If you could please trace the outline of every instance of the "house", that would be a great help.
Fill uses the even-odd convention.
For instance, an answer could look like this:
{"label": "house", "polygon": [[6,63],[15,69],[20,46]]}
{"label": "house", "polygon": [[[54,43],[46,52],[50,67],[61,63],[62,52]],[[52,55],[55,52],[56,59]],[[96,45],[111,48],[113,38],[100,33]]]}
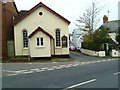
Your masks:
{"label": "house", "polygon": [[[14,36],[13,30],[14,28],[13,24],[13,20],[15,17],[16,15],[17,17],[18,10],[17,10],[15,2],[12,1],[12,0],[9,2],[6,1],[6,2],[3,0],[3,3],[1,0],[0,3],[2,8],[1,12],[2,11],[1,13],[2,17],[2,31],[0,31],[0,32],[2,35],[2,56],[3,58],[8,56],[8,52],[9,50],[8,46],[10,46],[8,43],[8,41],[13,41],[14,39],[13,35]],[[13,55],[14,53],[14,47],[13,49]]]}
{"label": "house", "polygon": [[62,56],[69,57],[69,35],[68,26],[70,23],[70,21],[69,21],[62,16],[57,13],[41,2],[35,6],[28,11],[24,11],[23,17],[21,14],[19,18],[18,16],[14,23],[14,30],[15,54],[17,56],[28,56],[28,55],[32,58],[50,58],[53,56]]}
{"label": "house", "polygon": [[120,20],[120,0],[118,3],[118,20]]}
{"label": "house", "polygon": [[81,28],[79,27],[78,29],[74,29],[73,32],[72,39],[73,43],[78,51],[79,50],[82,48],[83,36],[86,34],[88,34],[88,28],[86,28],[85,26]]}
{"label": "house", "polygon": [[73,31],[73,35],[72,40],[73,38],[73,43],[78,51],[79,49],[80,51],[82,40],[82,34],[81,30],[77,29],[74,29]]}
{"label": "house", "polygon": [[69,44],[72,44],[73,42],[73,38],[72,40],[73,34],[70,33],[69,36]]}
{"label": "house", "polygon": [[119,43],[116,41],[116,36],[118,32],[118,27],[120,26],[118,26],[120,22],[120,20],[118,20],[108,21],[108,17],[105,15],[104,14],[103,20],[103,24],[100,26],[103,27],[107,30],[108,30],[109,37],[110,37],[112,41],[111,44],[113,44],[113,46],[115,46]]}

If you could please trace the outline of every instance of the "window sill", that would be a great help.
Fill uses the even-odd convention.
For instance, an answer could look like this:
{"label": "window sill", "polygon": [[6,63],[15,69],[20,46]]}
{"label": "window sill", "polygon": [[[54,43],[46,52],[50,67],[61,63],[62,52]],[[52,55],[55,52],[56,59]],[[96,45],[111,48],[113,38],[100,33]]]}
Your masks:
{"label": "window sill", "polygon": [[37,46],[36,48],[38,49],[39,48],[44,48],[44,46]]}
{"label": "window sill", "polygon": [[59,46],[54,48],[58,49],[61,49],[63,47]]}
{"label": "window sill", "polygon": [[28,48],[23,48],[24,50],[28,50]]}

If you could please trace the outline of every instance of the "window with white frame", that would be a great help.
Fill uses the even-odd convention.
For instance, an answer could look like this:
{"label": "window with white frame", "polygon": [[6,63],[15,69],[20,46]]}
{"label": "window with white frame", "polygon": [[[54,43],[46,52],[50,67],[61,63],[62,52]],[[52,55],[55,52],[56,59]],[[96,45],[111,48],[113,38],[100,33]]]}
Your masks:
{"label": "window with white frame", "polygon": [[44,41],[43,37],[37,37],[37,38],[36,42],[38,47],[40,46],[44,46]]}
{"label": "window with white frame", "polygon": [[60,30],[58,28],[56,31],[56,46],[60,46]]}
{"label": "window with white frame", "polygon": [[26,30],[23,30],[23,48],[28,48],[28,34]]}

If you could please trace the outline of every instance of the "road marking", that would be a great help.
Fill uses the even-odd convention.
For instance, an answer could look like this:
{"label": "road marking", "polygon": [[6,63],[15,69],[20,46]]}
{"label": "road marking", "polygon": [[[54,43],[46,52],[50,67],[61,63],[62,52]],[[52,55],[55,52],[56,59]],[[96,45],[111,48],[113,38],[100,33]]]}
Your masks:
{"label": "road marking", "polygon": [[43,67],[45,68],[40,68],[44,70],[46,69],[49,69],[49,67]]}
{"label": "road marking", "polygon": [[54,67],[50,67],[54,69],[58,67],[59,66],[52,66]]}
{"label": "road marking", "polygon": [[74,85],[67,87],[64,89],[63,90],[71,89],[76,87],[79,86],[90,83],[96,81],[96,79],[92,79],[92,80],[87,81]]}
{"label": "road marking", "polygon": [[22,72],[22,74],[26,74],[33,73],[33,71],[30,71],[26,72]]}
{"label": "road marking", "polygon": [[36,71],[40,69],[38,68],[34,69],[29,69],[32,71]]}
{"label": "road marking", "polygon": [[51,62],[56,64],[58,62]]}
{"label": "road marking", "polygon": [[120,72],[118,72],[116,73],[113,74],[116,75],[120,74]]}
{"label": "road marking", "polygon": [[6,76],[14,76],[19,74],[9,74]]}
{"label": "road marking", "polygon": [[67,65],[67,66],[64,67],[66,68],[73,67],[71,65]]}
{"label": "road marking", "polygon": [[84,64],[90,64],[92,62],[89,61]]}
{"label": "road marking", "polygon": [[102,61],[100,60],[97,61],[98,63]]}
{"label": "road marking", "polygon": [[27,64],[31,64],[33,63],[29,63]]}
{"label": "road marking", "polygon": [[75,67],[73,66],[78,66],[80,64],[75,64],[71,66]]}
{"label": "road marking", "polygon": [[60,65],[59,67],[63,68],[64,67],[67,65]]}
{"label": "road marking", "polygon": [[14,71],[14,73],[19,73],[29,71],[27,70],[22,70],[18,71]]}
{"label": "road marking", "polygon": [[35,72],[42,72],[46,70],[44,70],[38,70]]}
{"label": "road marking", "polygon": [[94,61],[91,62],[92,64],[97,62]]}
{"label": "road marking", "polygon": [[86,62],[81,62],[81,66],[82,65],[86,64]]}
{"label": "road marking", "polygon": [[49,71],[55,70],[52,68],[48,68],[50,69],[46,69]]}
{"label": "road marking", "polygon": [[106,60],[102,60],[102,62],[106,62]]}

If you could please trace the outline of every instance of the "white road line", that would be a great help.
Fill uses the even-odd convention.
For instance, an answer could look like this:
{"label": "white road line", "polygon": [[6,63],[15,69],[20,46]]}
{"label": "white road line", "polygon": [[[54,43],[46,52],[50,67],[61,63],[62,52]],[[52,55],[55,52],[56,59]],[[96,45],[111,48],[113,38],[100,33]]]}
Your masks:
{"label": "white road line", "polygon": [[54,67],[50,67],[54,69],[58,67],[59,66],[52,66]]}
{"label": "white road line", "polygon": [[51,62],[56,64],[58,62]]}
{"label": "white road line", "polygon": [[43,67],[45,68],[40,68],[44,70],[46,69],[49,69],[49,67]]}
{"label": "white road line", "polygon": [[93,64],[97,62],[95,61],[90,62]]}
{"label": "white road line", "polygon": [[59,66],[54,69],[59,69],[64,68]]}
{"label": "white road line", "polygon": [[52,68],[48,68],[50,69],[46,69],[49,71],[55,70]]}
{"label": "white road line", "polygon": [[92,80],[87,81],[74,85],[67,87],[64,89],[63,90],[71,89],[76,87],[79,86],[90,83],[96,81],[96,79],[92,79]]}
{"label": "white road line", "polygon": [[36,71],[40,69],[38,68],[34,69],[29,69],[32,71]]}
{"label": "white road line", "polygon": [[33,73],[33,71],[29,71],[27,72],[23,72],[20,74],[26,74]]}
{"label": "white road line", "polygon": [[14,73],[18,73],[27,72],[29,70],[22,70],[18,71],[14,71]]}
{"label": "white road line", "polygon": [[81,65],[83,65],[87,62],[81,62]]}
{"label": "white road line", "polygon": [[19,74],[9,74],[6,76],[14,76]]}
{"label": "white road line", "polygon": [[97,61],[98,63],[102,61],[100,60]]}
{"label": "white road line", "polygon": [[108,59],[107,61],[112,61],[112,59]]}
{"label": "white road line", "polygon": [[44,70],[38,70],[35,72],[42,72],[46,70]]}
{"label": "white road line", "polygon": [[4,72],[14,72],[16,71],[5,70],[1,70]]}
{"label": "white road line", "polygon": [[90,64],[92,62],[89,61],[84,64]]}
{"label": "white road line", "polygon": [[65,68],[73,67],[71,65],[66,65]]}
{"label": "white road line", "polygon": [[80,64],[73,64],[75,65],[71,65],[74,66],[78,66]]}
{"label": "white road line", "polygon": [[74,64],[68,64],[68,66],[72,66]]}
{"label": "white road line", "polygon": [[64,67],[67,65],[60,65],[59,67],[63,68]]}
{"label": "white road line", "polygon": [[108,60],[102,60],[102,62],[106,62]]}
{"label": "white road line", "polygon": [[113,74],[116,75],[120,74],[120,72],[118,72],[116,73]]}
{"label": "white road line", "polygon": [[31,64],[33,63],[29,63],[27,64]]}

